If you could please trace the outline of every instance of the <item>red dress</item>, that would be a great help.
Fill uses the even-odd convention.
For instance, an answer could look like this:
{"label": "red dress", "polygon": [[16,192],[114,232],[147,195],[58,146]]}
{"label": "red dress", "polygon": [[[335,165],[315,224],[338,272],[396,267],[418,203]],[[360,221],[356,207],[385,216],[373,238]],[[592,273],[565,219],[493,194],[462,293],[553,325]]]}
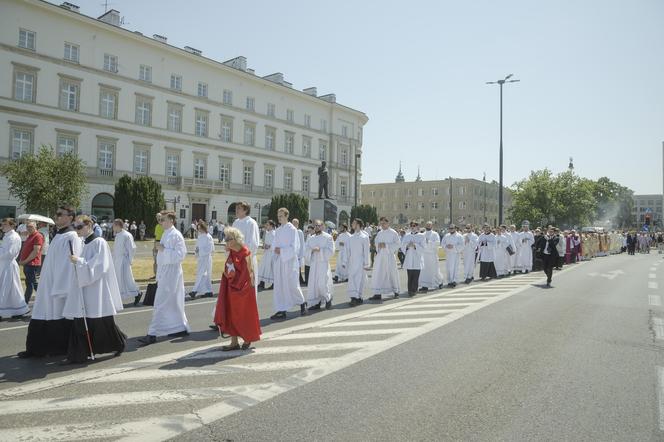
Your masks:
{"label": "red dress", "polygon": [[256,288],[250,284],[251,279],[246,259],[251,253],[244,245],[240,251],[231,250],[226,263],[220,286],[220,290],[216,306],[214,322],[220,327],[222,332],[228,335],[241,337],[245,342],[254,342],[260,339],[261,331],[256,299]]}

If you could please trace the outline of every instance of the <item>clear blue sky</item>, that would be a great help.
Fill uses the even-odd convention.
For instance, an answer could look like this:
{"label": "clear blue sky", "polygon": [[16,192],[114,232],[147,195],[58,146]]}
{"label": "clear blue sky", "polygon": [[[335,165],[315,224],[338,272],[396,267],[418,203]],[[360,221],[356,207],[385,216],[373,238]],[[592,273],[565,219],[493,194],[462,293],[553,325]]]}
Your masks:
{"label": "clear blue sky", "polygon": [[[607,176],[639,193],[662,193],[662,143],[664,136],[664,0],[562,0],[549,2],[527,0],[419,1],[408,2],[377,0],[320,2],[314,1],[116,0],[109,3],[125,17],[126,29],[168,36],[170,44],[200,48],[206,56],[222,61],[243,54],[259,76],[281,71],[298,89],[316,85],[320,94],[335,92],[339,102],[363,111],[370,117],[364,136],[364,183],[392,181],[401,160],[407,180],[413,180],[420,164],[423,178],[468,177],[498,179],[499,96],[497,87],[484,84],[513,72],[522,82],[506,86],[504,109],[505,181],[508,185],[528,175],[531,170],[547,167],[558,173],[566,168],[572,155],[577,173],[588,178]],[[74,0],[88,16],[104,13],[103,0]]]}

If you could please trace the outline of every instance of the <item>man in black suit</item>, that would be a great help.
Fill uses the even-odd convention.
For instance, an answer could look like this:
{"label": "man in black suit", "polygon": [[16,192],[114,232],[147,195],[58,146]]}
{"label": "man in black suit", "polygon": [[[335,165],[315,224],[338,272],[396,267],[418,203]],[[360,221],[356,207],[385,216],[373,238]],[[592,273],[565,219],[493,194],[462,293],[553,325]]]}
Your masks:
{"label": "man in black suit", "polygon": [[536,244],[536,252],[539,257],[541,257],[543,264],[543,269],[547,277],[546,287],[551,287],[552,275],[553,269],[559,259],[559,255],[556,247],[560,239],[560,236],[556,235],[553,227],[549,226],[546,233],[538,238]]}

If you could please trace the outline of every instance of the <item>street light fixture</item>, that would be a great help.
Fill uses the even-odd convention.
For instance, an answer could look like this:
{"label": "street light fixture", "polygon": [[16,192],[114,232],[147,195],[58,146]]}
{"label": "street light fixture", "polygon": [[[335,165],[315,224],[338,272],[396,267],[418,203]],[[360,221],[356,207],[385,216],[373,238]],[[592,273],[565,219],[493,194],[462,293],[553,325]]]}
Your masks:
{"label": "street light fixture", "polygon": [[498,221],[499,226],[503,223],[503,85],[506,83],[513,83],[521,81],[517,79],[511,79],[514,74],[509,74],[504,79],[492,82],[486,82],[486,84],[498,84],[500,88],[500,141],[499,164],[499,180]]}

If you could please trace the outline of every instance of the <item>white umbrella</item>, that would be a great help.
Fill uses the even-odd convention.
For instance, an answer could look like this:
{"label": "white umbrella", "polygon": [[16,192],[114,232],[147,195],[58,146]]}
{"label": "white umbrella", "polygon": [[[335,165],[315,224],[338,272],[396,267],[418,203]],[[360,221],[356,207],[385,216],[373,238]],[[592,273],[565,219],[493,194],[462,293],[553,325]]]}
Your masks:
{"label": "white umbrella", "polygon": [[40,215],[36,214],[21,214],[23,215],[19,215],[18,220],[21,221],[28,221],[43,222],[48,224],[53,225],[55,224],[53,220],[52,219],[45,216]]}
{"label": "white umbrella", "polygon": [[327,227],[334,229],[336,226],[333,222],[329,221],[326,221],[325,224]]}

